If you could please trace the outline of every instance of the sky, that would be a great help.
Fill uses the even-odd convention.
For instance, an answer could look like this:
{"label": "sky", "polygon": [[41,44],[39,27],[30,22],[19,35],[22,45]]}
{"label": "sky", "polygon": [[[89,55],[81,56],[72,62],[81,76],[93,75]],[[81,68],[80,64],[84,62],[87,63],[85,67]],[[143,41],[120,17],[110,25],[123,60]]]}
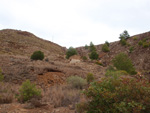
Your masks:
{"label": "sky", "polygon": [[60,45],[67,48],[71,46],[76,47],[89,45],[92,41],[95,45],[105,43],[105,41],[111,42],[119,40],[119,35],[125,30],[127,30],[130,36],[150,31],[150,0],[0,0],[0,29],[15,29],[24,31],[28,31],[43,39],[51,41]]}

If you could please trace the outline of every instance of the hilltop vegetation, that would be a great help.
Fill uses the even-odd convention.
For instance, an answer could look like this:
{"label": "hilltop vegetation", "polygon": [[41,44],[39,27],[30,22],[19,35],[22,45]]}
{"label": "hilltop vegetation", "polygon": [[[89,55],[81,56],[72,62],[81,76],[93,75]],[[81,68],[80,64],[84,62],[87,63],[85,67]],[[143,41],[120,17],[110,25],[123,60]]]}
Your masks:
{"label": "hilltop vegetation", "polygon": [[49,41],[44,40],[39,38],[31,33],[24,31],[16,30],[6,29],[4,30],[0,30],[0,54],[18,55],[22,55],[29,56],[35,51],[39,50],[43,51],[46,55],[53,54],[64,54],[64,51],[62,47],[56,44]]}

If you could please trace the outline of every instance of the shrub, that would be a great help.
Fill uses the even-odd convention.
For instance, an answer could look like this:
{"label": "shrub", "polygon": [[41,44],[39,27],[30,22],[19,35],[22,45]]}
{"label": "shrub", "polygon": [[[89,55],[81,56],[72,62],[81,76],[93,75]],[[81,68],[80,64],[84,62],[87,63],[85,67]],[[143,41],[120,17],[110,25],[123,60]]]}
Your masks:
{"label": "shrub", "polygon": [[21,88],[19,90],[18,100],[22,102],[28,101],[29,100],[34,97],[40,97],[41,95],[41,90],[36,88],[35,84],[32,84],[29,80],[25,80],[27,81],[23,82]]}
{"label": "shrub", "polygon": [[113,61],[113,65],[119,70],[124,70],[130,74],[136,74],[135,68],[133,66],[132,62],[125,53],[122,53],[118,54],[117,57],[116,55],[114,59],[113,57],[112,63]]}
{"label": "shrub", "polygon": [[93,60],[97,60],[99,55],[98,54],[96,51],[92,51],[89,55],[89,58]]}
{"label": "shrub", "polygon": [[102,47],[102,51],[105,52],[109,52],[110,50],[109,51],[109,46],[106,44],[105,43]]}
{"label": "shrub", "polygon": [[127,30],[126,30],[122,33],[121,33],[119,38],[120,40],[129,38],[131,36],[129,35]]}
{"label": "shrub", "polygon": [[87,44],[85,45],[85,49],[88,49],[89,48]]}
{"label": "shrub", "polygon": [[139,44],[140,46],[144,44],[143,43],[141,40],[138,42],[138,46]]}
{"label": "shrub", "polygon": [[105,41],[105,43],[109,48],[109,44],[110,45],[108,41]]}
{"label": "shrub", "polygon": [[36,51],[32,54],[31,59],[34,60],[43,60],[44,58],[44,53],[40,51]]}
{"label": "shrub", "polygon": [[67,82],[72,88],[81,89],[87,84],[86,80],[78,76],[70,76],[67,80]]}
{"label": "shrub", "polygon": [[94,75],[92,73],[88,73],[86,79],[88,84],[89,84],[94,81]]}
{"label": "shrub", "polygon": [[90,52],[96,51],[96,48],[92,42],[90,42]]}
{"label": "shrub", "polygon": [[125,39],[121,39],[123,40],[120,40],[120,42],[122,46],[127,45],[127,43]]}
{"label": "shrub", "polygon": [[143,42],[143,47],[145,48],[149,47],[149,44],[147,42]]}
{"label": "shrub", "polygon": [[2,74],[1,68],[0,70],[0,82],[3,81],[4,77]]}
{"label": "shrub", "polygon": [[129,53],[132,53],[134,49],[133,45],[132,47],[129,48]]}
{"label": "shrub", "polygon": [[133,40],[137,40],[137,37],[133,37]]}
{"label": "shrub", "polygon": [[84,61],[88,59],[86,58],[88,57],[84,56],[82,58]]}
{"label": "shrub", "polygon": [[66,55],[67,60],[68,59],[72,56],[77,54],[77,52],[75,48],[71,47],[67,50]]}
{"label": "shrub", "polygon": [[108,77],[110,78],[105,78],[99,82],[96,82],[92,83],[88,89],[84,91],[84,93],[87,98],[87,102],[82,103],[78,104],[78,111],[81,111],[89,113],[149,113],[150,111],[150,88],[150,84],[145,80],[141,80],[133,78],[118,78]]}

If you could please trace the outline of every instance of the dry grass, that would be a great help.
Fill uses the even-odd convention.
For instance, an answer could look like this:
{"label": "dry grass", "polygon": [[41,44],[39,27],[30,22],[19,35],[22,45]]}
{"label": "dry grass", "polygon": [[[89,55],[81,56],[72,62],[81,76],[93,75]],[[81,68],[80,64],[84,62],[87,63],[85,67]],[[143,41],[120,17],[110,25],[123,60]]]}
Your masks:
{"label": "dry grass", "polygon": [[80,98],[80,92],[81,90],[76,89],[72,89],[68,86],[54,86],[52,87],[51,87],[47,90],[44,92],[44,97],[42,99],[43,102],[50,103],[53,105],[55,106],[53,107],[62,107],[70,105],[73,105],[75,108],[75,104],[79,102]]}
{"label": "dry grass", "polygon": [[2,52],[7,54],[10,53],[17,55],[25,55],[29,56],[35,51],[40,50],[44,52],[45,53],[49,54],[54,53],[63,54],[63,52],[62,47],[52,42],[41,39],[37,37],[31,33],[22,31],[8,29],[4,30],[0,30],[0,42],[1,46],[0,49],[4,51]]}
{"label": "dry grass", "polygon": [[15,99],[15,94],[17,94],[18,90],[18,86],[17,86],[13,84],[6,83],[0,82],[0,87],[1,85],[0,90],[0,104],[8,103],[12,103]]}

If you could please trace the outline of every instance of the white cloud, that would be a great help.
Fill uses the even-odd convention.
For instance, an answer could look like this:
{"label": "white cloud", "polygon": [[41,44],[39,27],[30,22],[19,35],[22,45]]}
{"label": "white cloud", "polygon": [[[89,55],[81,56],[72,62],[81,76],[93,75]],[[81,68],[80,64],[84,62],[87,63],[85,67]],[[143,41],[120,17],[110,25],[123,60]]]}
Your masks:
{"label": "white cloud", "polygon": [[0,9],[0,17],[1,15],[0,22],[0,28],[12,28],[24,30],[31,32],[40,37],[49,40],[53,40],[54,42],[66,47],[72,46],[76,47],[79,46],[83,46],[90,43],[91,40],[95,44],[104,43],[106,40],[111,41],[119,40],[118,39],[119,34],[124,30],[128,30],[131,35],[136,34],[134,33],[144,32],[149,29],[149,18],[150,20],[149,11],[150,11],[149,6],[150,0],[131,0],[133,1],[125,0],[84,0],[12,0],[1,0]]}

